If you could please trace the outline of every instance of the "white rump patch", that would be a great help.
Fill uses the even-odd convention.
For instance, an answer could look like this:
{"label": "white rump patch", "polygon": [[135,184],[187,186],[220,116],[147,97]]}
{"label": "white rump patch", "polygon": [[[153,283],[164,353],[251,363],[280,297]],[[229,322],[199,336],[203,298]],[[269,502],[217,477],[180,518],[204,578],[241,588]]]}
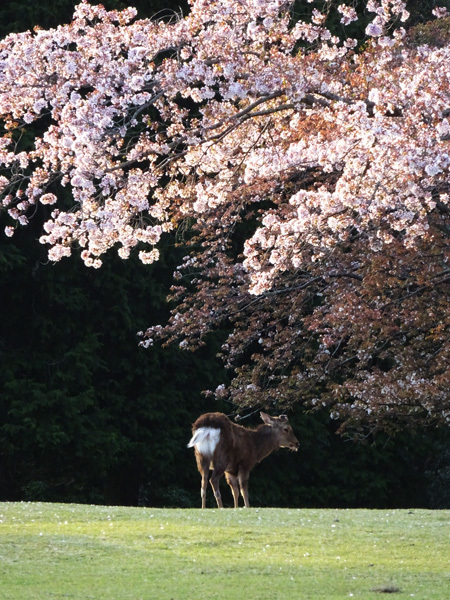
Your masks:
{"label": "white rump patch", "polygon": [[219,441],[221,431],[219,428],[201,427],[196,430],[187,447],[195,447],[200,454],[208,458],[212,459],[215,449]]}

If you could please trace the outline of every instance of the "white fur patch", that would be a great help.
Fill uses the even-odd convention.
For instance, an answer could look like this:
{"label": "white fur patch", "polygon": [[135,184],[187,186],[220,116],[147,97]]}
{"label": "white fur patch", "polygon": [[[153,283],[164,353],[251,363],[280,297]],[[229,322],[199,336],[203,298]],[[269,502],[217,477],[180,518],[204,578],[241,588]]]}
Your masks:
{"label": "white fur patch", "polygon": [[220,438],[221,429],[216,428],[202,427],[197,429],[194,434],[187,447],[195,447],[199,453],[206,457],[211,459],[213,455]]}

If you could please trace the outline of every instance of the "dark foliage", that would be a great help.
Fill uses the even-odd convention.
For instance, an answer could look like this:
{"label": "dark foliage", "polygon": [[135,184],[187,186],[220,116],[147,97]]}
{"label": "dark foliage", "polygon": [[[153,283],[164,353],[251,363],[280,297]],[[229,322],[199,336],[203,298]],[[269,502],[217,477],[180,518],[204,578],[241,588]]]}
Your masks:
{"label": "dark foliage", "polygon": [[[178,506],[197,506],[199,482],[192,450],[186,449],[191,423],[201,413],[210,410],[233,410],[204,399],[200,390],[214,387],[224,376],[216,357],[220,344],[216,338],[195,354],[183,353],[176,348],[142,350],[135,333],[153,323],[163,322],[167,315],[165,300],[180,250],[167,238],[162,261],[151,267],[140,264],[136,257],[124,262],[114,256],[107,257],[100,272],[88,271],[76,257],[54,265],[48,264],[38,240],[43,214],[11,240],[0,236],[0,305],[2,309],[0,333],[0,500],[30,500]],[[439,508],[449,507],[450,457],[449,431],[405,432],[393,439],[376,437],[362,445],[335,435],[336,425],[323,414],[308,415],[300,411],[289,417],[301,445],[299,453],[278,452],[253,471],[250,491],[254,505],[346,507],[429,506]],[[55,0],[51,4],[35,0],[10,0],[0,6],[0,36],[36,26],[51,27],[70,20],[75,0]],[[178,10],[180,2],[134,0],[142,18],[163,9],[162,17]],[[422,22],[424,5],[429,13],[433,3],[419,3],[414,22]],[[129,4],[118,0],[104,0],[106,8],[119,8]],[[250,419],[243,424],[258,424]],[[224,502],[228,492],[224,485]]]}

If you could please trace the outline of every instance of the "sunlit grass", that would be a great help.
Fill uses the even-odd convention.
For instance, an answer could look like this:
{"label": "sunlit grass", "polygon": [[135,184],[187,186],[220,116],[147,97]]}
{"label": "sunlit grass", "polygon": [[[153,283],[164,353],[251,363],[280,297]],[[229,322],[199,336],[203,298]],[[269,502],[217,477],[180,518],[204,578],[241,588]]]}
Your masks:
{"label": "sunlit grass", "polygon": [[428,600],[442,600],[450,597],[450,511],[299,510],[278,509],[174,510],[29,503],[0,503],[0,599],[7,600],[53,599],[138,600],[221,599],[268,600],[297,598],[330,600],[347,598],[378,599],[386,594]]}

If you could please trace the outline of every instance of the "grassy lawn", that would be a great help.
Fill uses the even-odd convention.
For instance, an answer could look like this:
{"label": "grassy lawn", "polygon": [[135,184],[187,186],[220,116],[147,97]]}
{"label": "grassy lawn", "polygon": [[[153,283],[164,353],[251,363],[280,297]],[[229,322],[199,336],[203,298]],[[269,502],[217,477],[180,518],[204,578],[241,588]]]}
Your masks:
{"label": "grassy lawn", "polygon": [[102,600],[178,600],[205,599],[236,600],[317,599],[330,600],[347,598],[378,599],[388,594],[399,598],[414,597],[420,600],[446,600],[450,598],[450,511],[404,510],[320,510],[288,509],[190,510],[112,507],[34,503],[0,503],[0,599],[5,600],[89,599]]}

